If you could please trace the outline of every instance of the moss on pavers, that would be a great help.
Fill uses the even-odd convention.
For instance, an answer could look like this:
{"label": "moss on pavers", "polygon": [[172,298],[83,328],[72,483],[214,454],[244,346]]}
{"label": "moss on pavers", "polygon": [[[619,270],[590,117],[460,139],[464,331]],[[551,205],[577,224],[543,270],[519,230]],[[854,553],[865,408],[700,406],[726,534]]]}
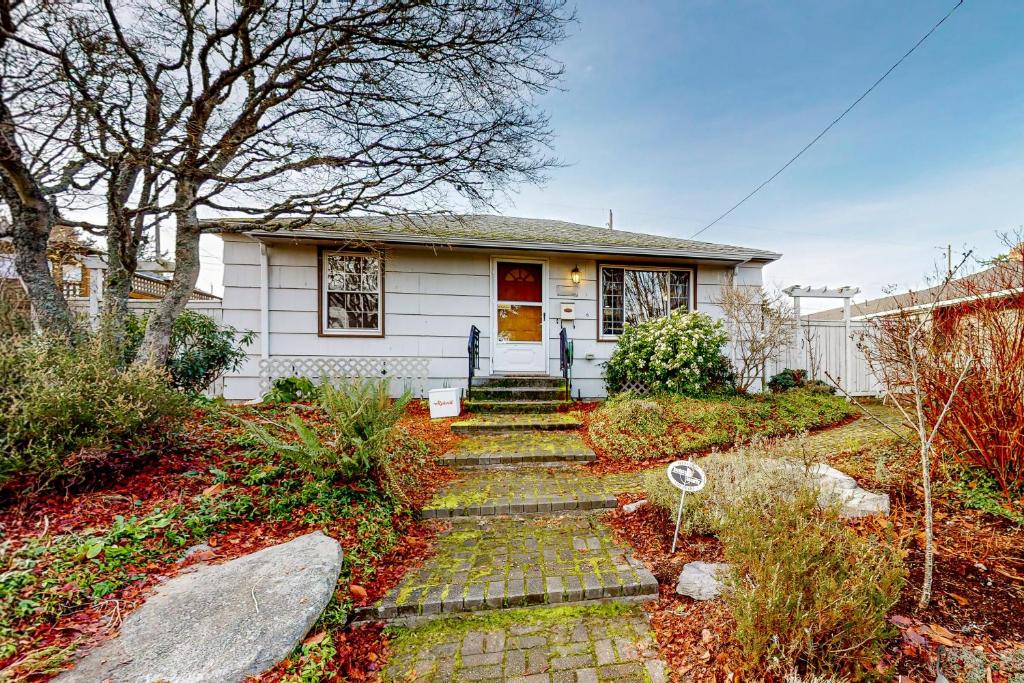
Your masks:
{"label": "moss on pavers", "polygon": [[590,462],[597,457],[576,433],[556,432],[516,432],[498,435],[490,434],[477,434],[465,437],[456,448],[443,456],[440,461],[453,466],[470,466],[518,463],[555,462]]}
{"label": "moss on pavers", "polygon": [[475,398],[464,402],[464,407],[471,412],[485,414],[515,414],[538,413],[555,413],[561,408],[570,406],[572,402],[565,400],[529,400],[519,399],[491,400]]}
{"label": "moss on pavers", "polygon": [[612,480],[584,473],[574,468],[568,469],[521,465],[517,466],[498,466],[471,472],[440,490],[422,511],[424,517],[486,516],[508,514],[547,513],[559,511],[614,508],[617,504]]}
{"label": "moss on pavers", "polygon": [[537,414],[483,415],[452,423],[451,428],[453,432],[464,434],[477,433],[487,433],[528,430],[548,431],[559,430],[571,430],[579,428],[582,424],[577,417],[567,413],[547,413]]}
{"label": "moss on pavers", "polygon": [[610,530],[591,515],[528,518],[506,517],[492,519],[481,525],[471,520],[455,521],[451,530],[438,538],[436,554],[421,568],[408,573],[399,585],[372,608],[361,613],[359,617],[389,619],[537,605],[553,605],[611,598],[645,598],[657,595],[657,582],[647,569],[615,544]]}
{"label": "moss on pavers", "polygon": [[646,681],[653,683],[665,681],[665,666],[658,656],[657,647],[644,614],[638,607],[619,604],[609,604],[587,607],[568,606],[542,610],[516,610],[435,620],[412,628],[390,626],[392,656],[384,673],[384,681],[475,681],[479,680],[578,681]]}

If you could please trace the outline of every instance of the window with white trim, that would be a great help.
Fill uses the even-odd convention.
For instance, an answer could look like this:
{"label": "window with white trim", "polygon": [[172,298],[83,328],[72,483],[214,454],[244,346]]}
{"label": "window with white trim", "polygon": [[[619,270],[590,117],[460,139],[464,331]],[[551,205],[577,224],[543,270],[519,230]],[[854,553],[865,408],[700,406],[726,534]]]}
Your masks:
{"label": "window with white trim", "polygon": [[664,316],[677,309],[688,311],[693,309],[693,270],[636,266],[602,265],[600,271],[600,285],[599,338],[613,340],[621,334],[625,326]]}
{"label": "window with white trim", "polygon": [[363,253],[331,252],[324,251],[322,255],[322,299],[321,303],[322,331],[326,334],[378,335],[382,333],[382,261],[379,255]]}

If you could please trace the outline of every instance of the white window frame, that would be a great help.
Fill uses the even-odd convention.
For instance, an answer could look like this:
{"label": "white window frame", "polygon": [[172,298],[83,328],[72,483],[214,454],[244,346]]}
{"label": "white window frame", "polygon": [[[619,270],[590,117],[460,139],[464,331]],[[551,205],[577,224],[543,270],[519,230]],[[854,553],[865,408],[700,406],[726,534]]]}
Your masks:
{"label": "white window frame", "polygon": [[617,341],[620,335],[610,335],[604,333],[604,300],[603,296],[605,273],[605,269],[618,269],[638,271],[665,272],[688,272],[690,277],[689,290],[689,312],[696,311],[696,268],[692,266],[665,266],[661,265],[653,266],[638,264],[600,263],[598,267],[598,287],[597,296],[598,322],[597,337],[598,341]]}
{"label": "white window frame", "polygon": [[[384,257],[382,253],[323,249],[321,253],[320,282],[321,297],[320,302],[320,334],[324,336],[351,336],[384,337],[384,289],[383,285],[384,271]],[[329,293],[338,291],[328,289],[329,275],[328,258],[334,256],[342,256],[369,259],[374,259],[378,261],[377,286],[376,293],[378,297],[378,325],[374,328],[329,328]],[[373,292],[348,292],[352,293],[364,293],[368,294]]]}

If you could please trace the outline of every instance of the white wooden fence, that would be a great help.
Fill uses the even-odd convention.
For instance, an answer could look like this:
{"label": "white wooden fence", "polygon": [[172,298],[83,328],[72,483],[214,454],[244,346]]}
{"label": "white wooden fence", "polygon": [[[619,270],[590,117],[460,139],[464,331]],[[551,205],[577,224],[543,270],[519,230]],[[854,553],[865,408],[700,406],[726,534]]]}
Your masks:
{"label": "white wooden fence", "polygon": [[[833,380],[838,381],[841,387],[853,396],[873,396],[883,394],[883,384],[875,377],[857,342],[865,328],[865,322],[853,321],[849,322],[849,339],[846,334],[846,324],[841,321],[815,321],[801,320],[799,331],[794,330],[794,343],[768,365],[766,375],[770,377],[785,368],[806,370],[810,378],[817,379],[833,384]],[[843,377],[846,353],[849,352],[849,377]]]}

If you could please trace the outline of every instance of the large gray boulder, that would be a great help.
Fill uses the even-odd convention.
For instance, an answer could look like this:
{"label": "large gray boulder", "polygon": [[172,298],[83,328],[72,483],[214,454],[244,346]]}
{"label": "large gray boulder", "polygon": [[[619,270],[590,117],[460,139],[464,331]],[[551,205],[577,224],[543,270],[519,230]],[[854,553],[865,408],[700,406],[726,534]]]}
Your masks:
{"label": "large gray boulder", "polygon": [[143,605],[124,620],[119,635],[90,651],[74,668],[55,679],[61,683],[157,683],[230,683],[244,681],[247,676],[261,673],[289,655],[309,631],[331,598],[341,569],[342,553],[338,542],[318,532],[217,565],[202,565],[163,583]]}
{"label": "large gray boulder", "polygon": [[676,590],[678,594],[690,597],[696,600],[705,601],[715,599],[721,594],[723,586],[723,579],[731,568],[727,563],[709,563],[701,561],[695,561],[685,564],[678,578]]}
{"label": "large gray boulder", "polygon": [[826,464],[815,464],[809,468],[808,473],[820,488],[820,505],[837,504],[841,506],[840,514],[845,517],[861,517],[879,514],[888,515],[890,511],[890,500],[887,494],[874,493],[861,488],[852,477]]}

